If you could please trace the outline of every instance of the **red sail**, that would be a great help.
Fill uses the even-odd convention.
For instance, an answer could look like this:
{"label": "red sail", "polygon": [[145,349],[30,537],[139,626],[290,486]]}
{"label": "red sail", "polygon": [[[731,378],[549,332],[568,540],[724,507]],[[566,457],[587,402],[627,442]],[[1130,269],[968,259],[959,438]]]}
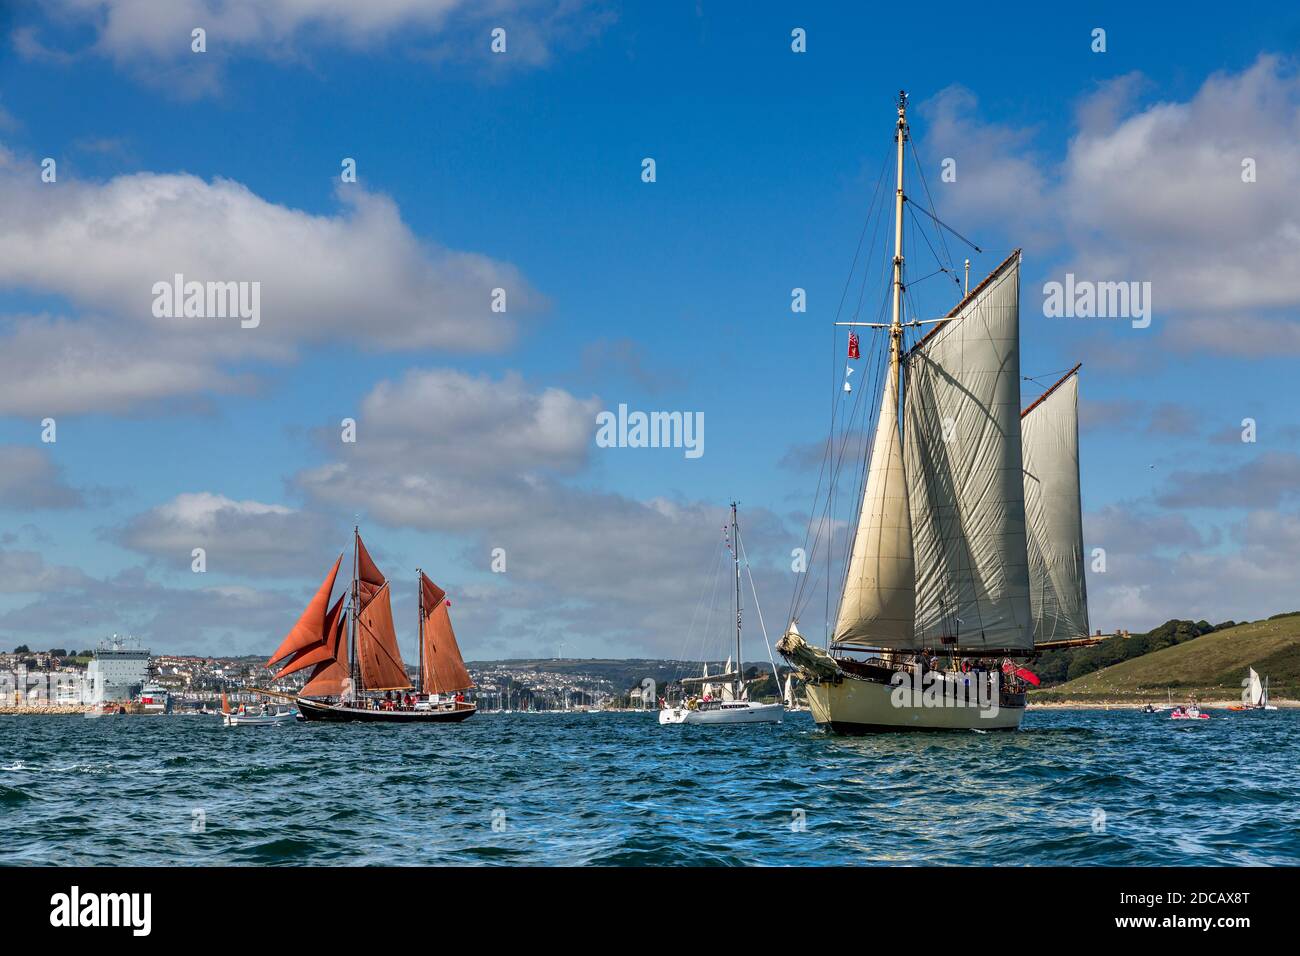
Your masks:
{"label": "red sail", "polygon": [[421,606],[425,615],[430,614],[445,597],[447,593],[433,582],[422,571],[420,583],[422,595]]}
{"label": "red sail", "polygon": [[347,636],[347,614],[342,612],[338,619],[330,643],[331,659],[318,664],[301,692],[301,696],[320,697],[343,696],[345,684],[350,678],[349,670]]}
{"label": "red sail", "polygon": [[357,555],[358,608],[363,611],[375,597],[382,586],[386,583],[386,579],[371,558],[358,534],[356,539]]}
{"label": "red sail", "polygon": [[389,585],[384,583],[359,613],[356,620],[356,654],[363,688],[368,691],[407,689],[412,687],[398,648],[392,614]]}
{"label": "red sail", "polygon": [[[308,667],[334,659],[336,650],[333,640],[327,639],[318,644],[312,645],[298,652],[276,675],[276,680]],[[328,613],[325,631],[326,635],[334,635],[344,614],[343,607],[345,595],[340,596]]]}
{"label": "red sail", "polygon": [[420,690],[427,694],[444,694],[467,689],[475,686],[465,666],[451,623],[444,591],[422,574],[421,579],[424,612],[422,658],[423,686]]}
{"label": "red sail", "polygon": [[327,634],[327,621],[329,600],[342,559],[342,553],[332,569],[299,619],[266,664],[268,668],[298,652],[315,644],[324,642]]}

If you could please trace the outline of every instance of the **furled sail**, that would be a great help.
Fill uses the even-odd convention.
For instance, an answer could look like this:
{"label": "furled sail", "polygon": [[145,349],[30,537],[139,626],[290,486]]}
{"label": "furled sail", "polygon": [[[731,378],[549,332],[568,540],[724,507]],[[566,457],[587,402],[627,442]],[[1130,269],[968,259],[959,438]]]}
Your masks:
{"label": "furled sail", "polygon": [[356,653],[362,685],[366,691],[404,690],[412,687],[398,648],[392,613],[389,584],[385,582],[356,616]]}
{"label": "furled sail", "polygon": [[899,380],[898,360],[891,349],[890,371],[883,394],[861,509],[837,619],[834,643],[844,646],[891,647],[910,645],[913,634],[915,608],[913,542],[898,416]]}
{"label": "furled sail", "polygon": [[314,697],[341,697],[346,695],[347,688],[351,679],[350,674],[347,635],[347,613],[341,613],[329,640],[330,658],[318,664],[301,691],[301,696]]}
{"label": "furled sail", "polygon": [[423,692],[429,694],[445,694],[468,689],[475,686],[466,668],[450,621],[449,602],[445,600],[445,592],[421,572],[422,611],[425,616],[423,624],[422,661]]}
{"label": "furled sail", "polygon": [[1021,419],[1024,500],[1033,634],[1036,642],[1082,638],[1089,634],[1081,511],[1078,442],[1078,382],[1077,367],[1025,411]]}
{"label": "furled sail", "polygon": [[270,668],[279,662],[309,647],[324,642],[328,633],[327,618],[329,611],[329,599],[343,557],[342,553],[305,610],[281,644],[269,659],[266,666]]}
{"label": "furled sail", "polygon": [[324,630],[325,639],[298,652],[276,675],[277,680],[303,669],[334,659],[336,650],[332,637],[336,632],[341,621],[345,618],[344,605],[344,594],[340,596],[328,613]]}
{"label": "furled sail", "polygon": [[942,645],[973,649],[1030,650],[1033,643],[1025,533],[1019,395],[1020,382],[1018,300],[1020,252],[1016,251],[962,301],[947,321],[938,325],[909,352],[906,371],[904,457],[912,521],[916,586],[914,638],[910,641],[880,642],[885,646],[935,647]]}

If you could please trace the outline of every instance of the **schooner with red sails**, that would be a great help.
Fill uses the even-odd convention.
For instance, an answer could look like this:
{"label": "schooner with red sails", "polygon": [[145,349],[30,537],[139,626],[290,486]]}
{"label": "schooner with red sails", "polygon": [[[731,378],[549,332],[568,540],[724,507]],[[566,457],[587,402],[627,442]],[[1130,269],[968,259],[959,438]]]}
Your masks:
{"label": "schooner with red sails", "polygon": [[305,610],[267,663],[268,669],[282,663],[275,680],[312,667],[306,683],[294,697],[302,717],[309,721],[350,721],[416,723],[464,721],[478,711],[475,704],[465,701],[462,692],[475,686],[466,668],[450,621],[448,594],[418,568],[418,597],[419,661],[417,683],[412,684],[398,646],[392,608],[390,582],[374,562],[355,528],[351,583],[334,602],[330,601],[344,557],[341,553]]}

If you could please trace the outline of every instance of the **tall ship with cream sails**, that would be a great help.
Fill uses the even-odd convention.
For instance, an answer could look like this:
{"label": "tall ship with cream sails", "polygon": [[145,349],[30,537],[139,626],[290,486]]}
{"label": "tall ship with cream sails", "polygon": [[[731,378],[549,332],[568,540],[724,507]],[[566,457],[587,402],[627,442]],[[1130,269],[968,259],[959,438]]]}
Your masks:
{"label": "tall ship with cream sails", "polygon": [[[862,410],[878,409],[866,458],[854,461],[847,430],[837,453],[834,419],[823,472],[831,474],[824,513],[813,507],[814,547],[834,548],[832,504],[835,476],[863,474],[850,547],[844,557],[837,612],[824,649],[806,641],[796,620],[808,597],[803,574],[786,632],[777,648],[800,672],[815,721],[836,731],[850,733],[912,729],[1016,729],[1025,711],[1025,681],[1037,680],[1022,664],[1044,649],[1093,643],[1088,628],[1079,486],[1076,366],[1022,412],[1020,407],[1019,250],[1013,251],[974,289],[962,288],[958,304],[940,319],[913,318],[912,284],[904,260],[905,158],[909,140],[906,95],[900,93],[895,134],[894,248],[888,322],[849,322],[849,360],[861,357],[857,328],[875,337],[880,399]],[[856,403],[851,366],[835,411],[840,422],[850,420]],[[919,211],[940,228],[950,229],[931,212]]]}
{"label": "tall ship with cream sails", "polygon": [[267,666],[283,665],[274,680],[311,668],[307,682],[294,697],[302,716],[308,720],[416,723],[462,721],[476,713],[476,704],[465,701],[463,692],[473,687],[452,627],[447,593],[417,569],[419,658],[417,683],[412,683],[398,646],[392,608],[390,583],[372,559],[356,529],[350,586],[330,603],[344,555],[340,555],[304,612],[269,660]]}

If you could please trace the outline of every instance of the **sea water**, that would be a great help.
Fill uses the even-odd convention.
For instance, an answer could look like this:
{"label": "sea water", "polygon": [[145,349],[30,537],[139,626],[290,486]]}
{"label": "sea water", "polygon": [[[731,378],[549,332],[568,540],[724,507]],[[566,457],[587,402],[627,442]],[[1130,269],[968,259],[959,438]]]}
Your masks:
{"label": "sea water", "polygon": [[1020,732],[835,736],[818,730],[807,713],[790,714],[782,725],[659,727],[654,714],[480,714],[461,724],[428,726],[309,724],[225,729],[214,716],[0,716],[0,822],[6,864],[165,865],[240,864],[744,865],[1021,864],[1124,865],[1300,864],[1300,711],[1227,713],[1191,723],[1133,711],[1030,710]]}

